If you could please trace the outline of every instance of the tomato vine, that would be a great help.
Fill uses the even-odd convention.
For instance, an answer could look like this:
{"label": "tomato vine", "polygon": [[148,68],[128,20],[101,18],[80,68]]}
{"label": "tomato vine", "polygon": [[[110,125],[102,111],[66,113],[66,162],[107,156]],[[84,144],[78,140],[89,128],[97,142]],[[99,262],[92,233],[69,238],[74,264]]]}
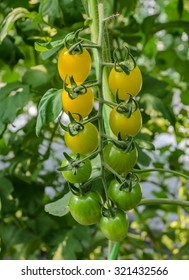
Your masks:
{"label": "tomato vine", "polygon": [[[62,109],[68,115],[70,122],[67,127],[59,121],[64,131],[64,139],[67,146],[72,152],[71,157],[65,153],[65,159],[59,169],[64,177],[69,183],[69,189],[73,194],[68,205],[73,218],[78,222],[84,225],[99,223],[101,231],[109,241],[109,259],[116,259],[120,243],[126,236],[128,232],[129,224],[126,211],[133,209],[139,205],[158,204],[169,204],[185,206],[189,206],[188,202],[159,199],[142,199],[142,190],[137,174],[154,171],[169,172],[189,179],[187,175],[169,170],[152,169],[146,170],[134,169],[138,156],[136,136],[142,128],[142,116],[139,105],[135,98],[140,92],[142,85],[142,77],[141,72],[127,46],[125,61],[120,61],[114,53],[114,63],[110,62],[107,52],[109,42],[106,41],[106,21],[112,18],[104,18],[104,5],[94,0],[88,2],[92,22],[90,26],[92,43],[85,43],[78,35],[81,29],[65,37],[65,46],[60,52],[58,59],[58,71],[63,81],[62,100]],[[85,81],[90,71],[92,62],[88,49],[92,49],[97,81]],[[90,178],[92,171],[91,161],[98,156],[99,166],[99,175],[95,178]],[[92,191],[92,182],[98,177],[101,181],[101,194]],[[98,101],[98,109],[95,115],[91,115],[93,108],[94,100]],[[93,89],[97,89],[97,93],[95,98]],[[116,164],[116,156],[120,162]],[[109,176],[113,180],[109,183]],[[92,202],[92,211],[89,207]],[[83,72],[79,70],[82,66]]]}

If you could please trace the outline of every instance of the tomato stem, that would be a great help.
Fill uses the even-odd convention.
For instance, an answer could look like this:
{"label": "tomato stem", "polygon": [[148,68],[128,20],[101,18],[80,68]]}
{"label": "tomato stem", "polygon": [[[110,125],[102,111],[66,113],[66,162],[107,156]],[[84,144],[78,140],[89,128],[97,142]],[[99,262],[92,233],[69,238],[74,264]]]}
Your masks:
{"label": "tomato stem", "polygon": [[133,172],[137,173],[141,173],[154,172],[169,173],[171,173],[175,175],[175,176],[179,176],[187,179],[188,180],[189,180],[189,176],[183,173],[176,171],[168,169],[156,168],[151,168],[149,169],[134,169]]}
{"label": "tomato stem", "polygon": [[167,204],[172,205],[185,207],[189,207],[189,201],[173,199],[160,198],[154,199],[142,199],[140,203],[139,202],[138,206],[143,205],[156,205]]}
{"label": "tomato stem", "polygon": [[123,181],[122,175],[121,177],[115,170],[110,167],[107,163],[103,162],[103,166],[113,174],[121,181]]}
{"label": "tomato stem", "polygon": [[119,250],[120,246],[120,242],[115,242],[109,241],[108,260],[116,260],[117,258],[117,257]]}

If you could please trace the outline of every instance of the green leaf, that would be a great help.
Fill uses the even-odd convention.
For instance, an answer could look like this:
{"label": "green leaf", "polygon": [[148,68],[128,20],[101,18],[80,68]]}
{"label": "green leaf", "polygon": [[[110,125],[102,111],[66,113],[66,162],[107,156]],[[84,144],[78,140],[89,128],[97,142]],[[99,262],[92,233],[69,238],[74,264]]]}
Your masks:
{"label": "green leaf", "polygon": [[39,136],[41,129],[45,127],[45,125],[52,121],[53,121],[57,118],[60,113],[62,109],[62,102],[61,98],[62,94],[62,89],[59,90],[52,88],[45,93],[39,103],[38,110],[38,114],[36,126],[36,135]]}
{"label": "green leaf", "polygon": [[53,41],[43,43],[35,42],[35,47],[36,51],[37,51],[41,52],[41,56],[43,60],[45,60],[52,56],[59,51],[59,49],[63,47],[64,45],[64,39],[61,39],[57,40],[53,40],[55,41],[51,40]]}
{"label": "green leaf", "polygon": [[146,17],[141,25],[141,28],[143,32],[147,38],[151,35],[152,35],[153,31],[153,26],[154,28],[155,22],[156,20],[159,15],[159,13],[151,15],[147,17]]}
{"label": "green leaf", "polygon": [[61,217],[65,215],[69,212],[69,208],[68,205],[70,198],[72,194],[73,193],[69,192],[60,199],[56,201],[45,205],[45,211],[52,215]]}
{"label": "green leaf", "polygon": [[136,144],[138,152],[138,163],[144,166],[149,166],[152,160],[148,155],[148,154],[145,153],[137,144],[136,142]]}
{"label": "green leaf", "polygon": [[41,53],[41,57],[44,61],[45,60],[49,58],[59,51],[60,47],[61,46],[57,46],[57,47],[51,49],[47,51]]}
{"label": "green leaf", "polygon": [[[166,88],[168,86],[167,82],[160,80],[154,77],[143,73],[143,84],[141,92],[141,96],[146,93],[151,93],[154,97],[154,95],[159,97],[162,98],[167,98],[168,92]],[[172,98],[171,94],[170,95]]]}
{"label": "green leaf", "polygon": [[164,104],[162,100],[159,98],[150,94],[143,94],[141,98],[141,103],[143,107],[144,107],[146,112],[150,114],[154,111],[157,112],[157,115],[161,115],[166,119],[168,119],[172,126],[175,127],[175,117],[169,106]]}
{"label": "green leaf", "polygon": [[189,95],[189,88],[187,91],[183,91],[180,96],[181,98],[182,103],[185,105],[189,105],[189,97],[188,99]]}
{"label": "green leaf", "polygon": [[44,90],[44,86],[46,89],[50,87],[47,87],[52,79],[54,74],[51,68],[46,65],[37,65],[27,70],[23,76],[22,81],[27,84],[31,86],[32,88],[40,90]]}
{"label": "green leaf", "polygon": [[178,0],[177,9],[180,19],[181,18],[183,13],[184,5],[183,0]]}
{"label": "green leaf", "polygon": [[29,86],[23,84],[19,82],[15,82],[17,83],[12,83],[8,84],[0,89],[0,127],[2,125],[1,124],[5,124],[12,123],[17,115],[18,111],[24,107],[28,102],[30,99],[30,95]]}
{"label": "green leaf", "polygon": [[52,26],[55,25],[61,26],[63,24],[59,24],[63,22],[63,16],[61,8],[58,0],[53,0],[55,1],[50,0],[46,0],[44,1],[40,1],[39,12],[42,16],[45,22]]}
{"label": "green leaf", "polygon": [[31,14],[27,9],[21,7],[17,8],[16,8],[11,11],[4,20],[1,25],[0,40],[1,43],[3,40],[12,28],[15,22],[16,21],[21,18],[26,17],[31,17]]}
{"label": "green leaf", "polygon": [[[73,25],[74,23],[78,23],[83,21],[83,15],[82,15],[84,11],[83,8],[83,6],[80,0],[59,0],[60,6],[62,10],[63,14],[64,22],[66,25]],[[79,28],[82,26],[78,27]]]}
{"label": "green leaf", "polygon": [[38,42],[35,42],[35,49],[38,51],[42,52],[47,51],[51,49],[53,49],[57,47],[62,47],[64,44],[64,40],[62,39],[58,39],[60,40],[54,40],[53,42],[53,40],[49,42],[42,43]]}
{"label": "green leaf", "polygon": [[14,209],[15,211],[15,202],[10,196],[13,191],[13,187],[12,183],[8,179],[4,177],[0,177],[0,188],[1,206],[1,214],[3,215],[12,212]]}

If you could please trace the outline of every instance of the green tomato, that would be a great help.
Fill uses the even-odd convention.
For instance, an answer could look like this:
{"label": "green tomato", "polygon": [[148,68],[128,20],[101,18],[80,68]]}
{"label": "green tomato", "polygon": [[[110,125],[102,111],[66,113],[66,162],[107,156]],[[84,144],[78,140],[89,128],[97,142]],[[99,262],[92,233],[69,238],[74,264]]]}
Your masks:
{"label": "green tomato", "polygon": [[137,161],[138,155],[137,149],[135,148],[131,151],[126,153],[121,150],[111,143],[108,143],[104,148],[104,152],[103,150],[104,155],[104,159],[107,164],[119,174],[126,173],[131,170],[132,170],[135,165]]}
{"label": "green tomato", "polygon": [[[90,160],[88,159],[86,160],[85,160],[83,165],[80,165],[82,166],[78,168],[76,174],[75,174],[73,170],[66,170],[62,171],[62,174],[65,179],[69,182],[73,184],[78,183],[82,183],[86,182],[90,178],[92,170],[92,166]],[[64,167],[68,165],[69,165],[69,163],[67,159],[65,157],[64,159],[61,166]],[[73,153],[69,155],[74,159],[76,159],[77,154]],[[80,157],[81,161],[85,156],[81,155]]]}
{"label": "green tomato", "polygon": [[132,187],[131,191],[124,190],[121,190],[121,186],[119,182],[117,180],[113,180],[110,184],[108,190],[108,195],[111,200],[121,209],[125,211],[132,209],[138,205],[142,198],[142,194],[141,187],[139,183],[137,183]]}
{"label": "green tomato", "polygon": [[122,241],[126,236],[128,232],[128,230],[129,224],[127,215],[122,211],[122,210],[118,209],[114,216],[102,216],[100,220],[100,227],[102,232],[107,239],[114,241]]}
{"label": "green tomato", "polygon": [[84,195],[72,195],[69,202],[69,209],[72,216],[79,224],[84,225],[92,225],[96,223],[100,220],[101,212],[101,208],[98,194],[94,192],[89,192]]}

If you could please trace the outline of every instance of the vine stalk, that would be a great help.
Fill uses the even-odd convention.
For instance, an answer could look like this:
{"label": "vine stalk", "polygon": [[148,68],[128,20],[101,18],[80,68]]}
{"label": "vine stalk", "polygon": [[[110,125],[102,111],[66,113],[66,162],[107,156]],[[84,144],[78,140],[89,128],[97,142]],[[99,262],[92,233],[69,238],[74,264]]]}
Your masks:
{"label": "vine stalk", "polygon": [[[98,124],[100,136],[99,151],[101,162],[101,174],[102,182],[104,189],[106,200],[108,198],[107,191],[107,187],[105,177],[104,163],[103,152],[103,141],[105,132],[109,135],[111,134],[109,126],[108,115],[109,117],[108,108],[104,108],[104,99],[110,102],[112,101],[109,89],[108,82],[108,70],[103,68],[105,64],[104,61],[104,56],[105,52],[104,48],[108,47],[104,41],[103,43],[104,29],[104,8],[103,3],[99,3],[95,0],[89,0],[89,7],[90,15],[93,20],[91,27],[91,38],[93,42],[97,44],[97,48],[93,49],[93,54],[95,58],[94,60],[95,62],[96,75],[98,80],[98,97],[99,101],[98,120]],[[121,243],[117,242],[113,245],[111,241],[109,241],[109,248],[108,259],[116,259],[117,257],[120,244]]]}

